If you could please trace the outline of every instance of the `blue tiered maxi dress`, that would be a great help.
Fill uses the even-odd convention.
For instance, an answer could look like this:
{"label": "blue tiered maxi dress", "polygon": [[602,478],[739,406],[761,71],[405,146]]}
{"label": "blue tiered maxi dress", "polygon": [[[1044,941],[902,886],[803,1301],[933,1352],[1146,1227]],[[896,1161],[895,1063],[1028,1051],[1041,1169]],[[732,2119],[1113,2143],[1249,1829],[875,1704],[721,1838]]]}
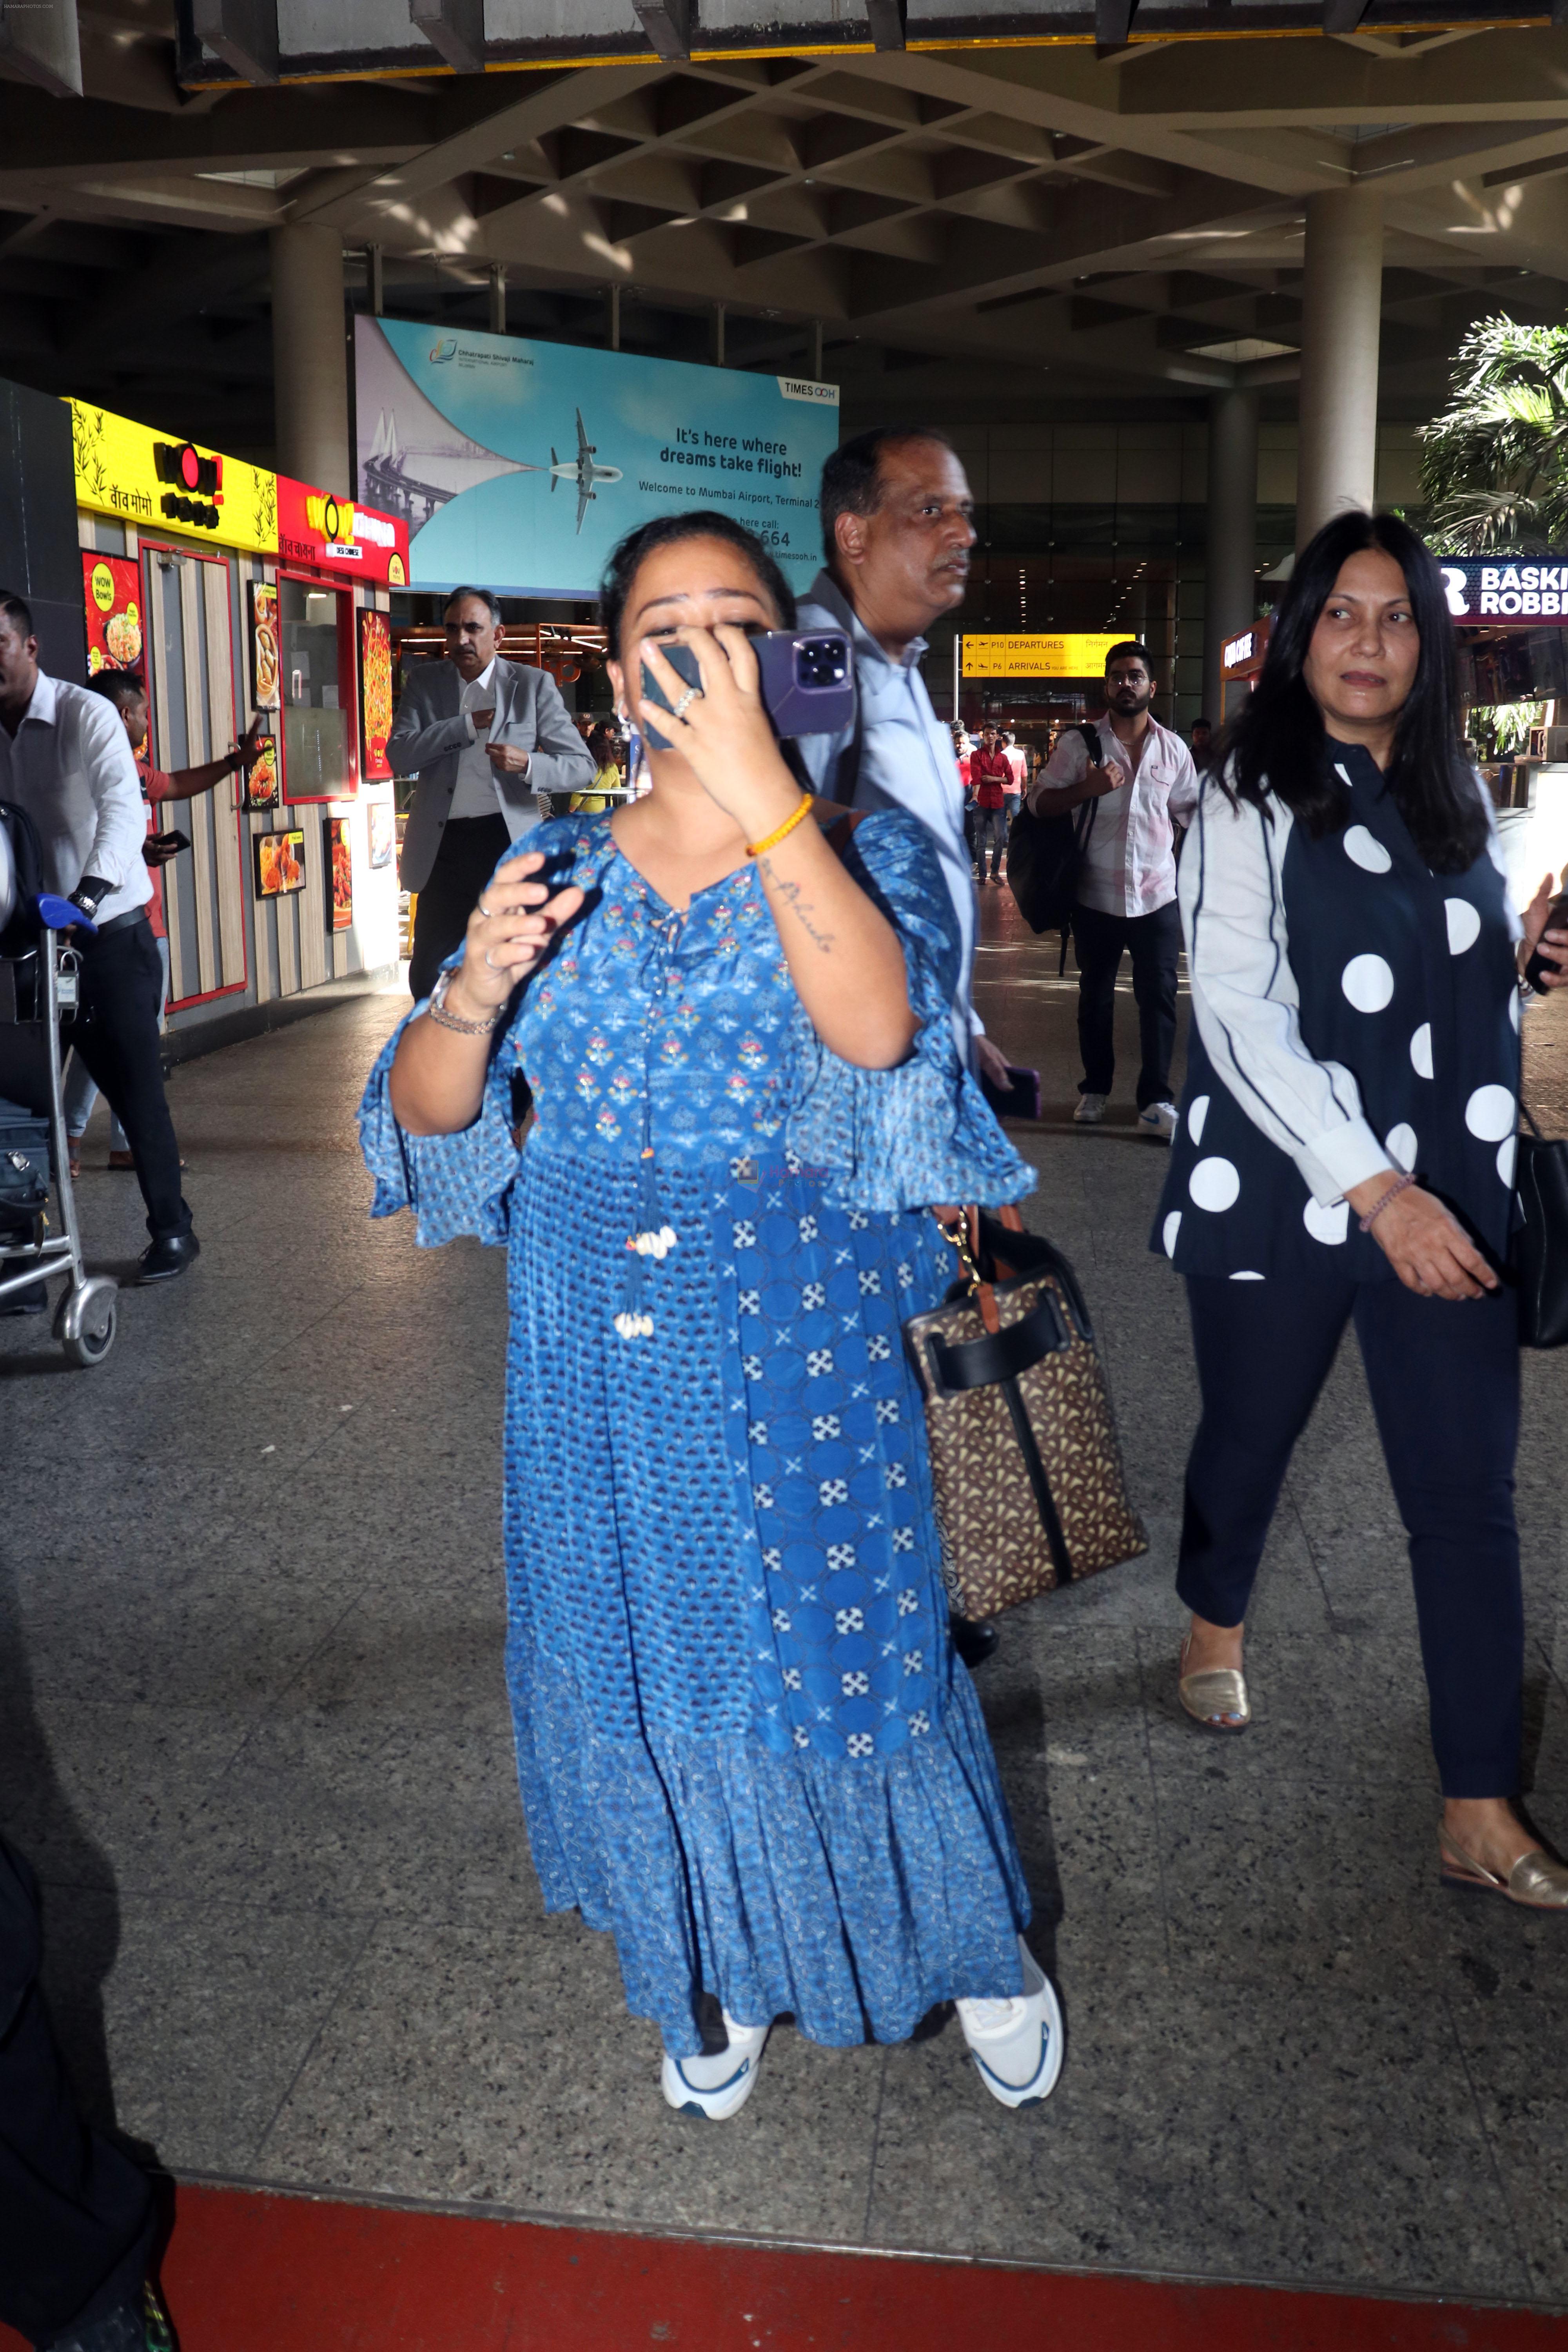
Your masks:
{"label": "blue tiered maxi dress", "polygon": [[[468,1234],[509,1247],[504,1518],[509,1597],[508,1670],[525,1821],[546,1904],[614,1932],[629,2008],[655,2021],[671,2054],[696,2054],[704,1990],[750,2025],[791,2011],[807,2037],[829,2044],[902,2039],[942,1999],[1017,1994],[1028,1895],[971,1680],[951,1648],[919,1390],[902,1349],[901,1322],[941,1299],[956,1271],[928,1204],[1016,1200],[1034,1183],[955,1056],[950,1017],[959,949],[948,893],[922,827],[892,812],[860,824],[849,865],[900,932],[920,1033],[910,1059],[887,1073],[853,1068],[824,1049],[796,999],[773,921],[749,866],[673,912],[617,851],[604,816],[556,820],[527,836],[555,882],[582,884],[587,908],[522,993],[493,1053],[481,1114],[459,1135],[416,1139],[398,1129],[387,1099],[395,1036],[374,1066],[360,1117],[377,1216],[411,1206],[423,1244]],[[513,1139],[511,1078],[521,1064],[538,1113],[521,1151]],[[663,1255],[627,1253],[628,1234],[662,1228],[675,1236]],[[628,1301],[653,1328],[622,1336]]]}

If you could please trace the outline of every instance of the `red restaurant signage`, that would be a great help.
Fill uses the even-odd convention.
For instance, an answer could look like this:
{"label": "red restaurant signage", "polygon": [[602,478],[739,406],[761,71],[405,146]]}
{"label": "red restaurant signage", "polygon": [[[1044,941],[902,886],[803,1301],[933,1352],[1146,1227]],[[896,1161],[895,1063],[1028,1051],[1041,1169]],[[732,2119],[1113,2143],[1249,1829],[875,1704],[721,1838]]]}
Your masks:
{"label": "red restaurant signage", "polygon": [[406,522],[279,475],[277,478],[279,555],[284,562],[300,562],[340,576],[384,586],[405,586],[408,575],[408,535]]}

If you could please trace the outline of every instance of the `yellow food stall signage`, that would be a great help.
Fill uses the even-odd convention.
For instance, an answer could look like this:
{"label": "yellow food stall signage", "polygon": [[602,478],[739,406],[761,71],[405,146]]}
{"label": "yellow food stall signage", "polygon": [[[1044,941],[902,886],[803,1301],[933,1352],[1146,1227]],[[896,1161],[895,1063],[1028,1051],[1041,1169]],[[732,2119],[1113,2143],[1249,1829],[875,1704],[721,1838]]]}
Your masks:
{"label": "yellow food stall signage", "polygon": [[1107,634],[1021,635],[963,635],[962,641],[962,675],[967,678],[1098,678],[1103,676],[1105,658],[1112,646],[1127,641],[1124,635]]}
{"label": "yellow food stall signage", "polygon": [[77,501],[80,507],[110,515],[144,531],[172,530],[240,550],[274,556],[278,551],[277,478],[270,473],[73,398],[68,404],[71,411]]}

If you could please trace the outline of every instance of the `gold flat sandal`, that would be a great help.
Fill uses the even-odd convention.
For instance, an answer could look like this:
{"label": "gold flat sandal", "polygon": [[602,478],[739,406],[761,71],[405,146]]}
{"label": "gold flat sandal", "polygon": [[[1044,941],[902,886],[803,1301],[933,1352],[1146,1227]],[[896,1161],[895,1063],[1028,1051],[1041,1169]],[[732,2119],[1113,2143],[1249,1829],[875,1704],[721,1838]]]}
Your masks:
{"label": "gold flat sandal", "polygon": [[[1226,1734],[1244,1731],[1251,1722],[1251,1713],[1245,1676],[1240,1670],[1226,1668],[1210,1669],[1188,1674],[1184,1670],[1192,1636],[1188,1633],[1182,1644],[1179,1662],[1178,1696],[1183,1709],[1206,1730]],[[1215,1719],[1235,1716],[1236,1721]]]}
{"label": "gold flat sandal", "polygon": [[1568,1912],[1568,1866],[1536,1847],[1520,1857],[1505,1878],[1461,1850],[1442,1827],[1438,1831],[1441,1884],[1455,1890],[1493,1893],[1522,1907]]}

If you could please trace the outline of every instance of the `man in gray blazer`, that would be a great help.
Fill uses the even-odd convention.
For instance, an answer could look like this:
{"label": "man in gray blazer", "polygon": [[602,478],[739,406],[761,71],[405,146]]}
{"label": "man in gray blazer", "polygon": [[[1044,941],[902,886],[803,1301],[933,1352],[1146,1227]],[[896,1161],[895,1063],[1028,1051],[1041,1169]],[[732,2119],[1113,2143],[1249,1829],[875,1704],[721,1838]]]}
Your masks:
{"label": "man in gray blazer", "polygon": [[417,894],[409,982],[416,1003],[429,995],[441,964],[461,943],[474,904],[509,845],[541,822],[539,795],[582,791],[592,782],[593,761],[551,677],[543,671],[504,659],[498,652],[499,604],[487,591],[464,586],[452,593],[443,615],[448,658],[422,663],[408,677],[387,745],[395,775],[418,777],[399,865],[402,887]]}

